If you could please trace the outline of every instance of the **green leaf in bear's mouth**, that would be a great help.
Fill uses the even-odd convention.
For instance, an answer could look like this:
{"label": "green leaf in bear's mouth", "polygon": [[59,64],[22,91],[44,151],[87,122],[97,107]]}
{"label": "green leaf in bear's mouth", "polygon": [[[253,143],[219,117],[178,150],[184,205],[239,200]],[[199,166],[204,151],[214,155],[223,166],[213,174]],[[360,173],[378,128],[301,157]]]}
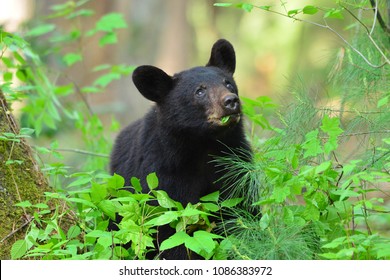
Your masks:
{"label": "green leaf in bear's mouth", "polygon": [[223,116],[220,120],[222,124],[226,124],[229,120],[230,118],[229,114],[228,116]]}

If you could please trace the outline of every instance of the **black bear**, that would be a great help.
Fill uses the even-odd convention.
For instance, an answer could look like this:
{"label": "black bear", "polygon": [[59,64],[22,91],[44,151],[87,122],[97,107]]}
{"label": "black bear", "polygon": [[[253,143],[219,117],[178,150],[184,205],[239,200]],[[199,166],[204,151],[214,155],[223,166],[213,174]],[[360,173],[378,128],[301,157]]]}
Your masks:
{"label": "black bear", "polygon": [[[145,178],[149,173],[156,172],[159,179],[159,187],[167,192],[171,198],[182,203],[197,203],[201,197],[220,189],[224,182],[217,181],[224,172],[213,163],[213,157],[226,155],[237,149],[244,151],[250,161],[250,148],[244,133],[240,100],[238,96],[238,91],[233,75],[236,65],[235,51],[232,45],[224,39],[220,39],[212,47],[210,59],[206,66],[195,67],[170,76],[160,69],[153,66],[141,66],[135,69],[132,76],[134,84],[144,97],[156,103],[145,116],[122,130],[116,140],[111,156],[110,168],[112,173],[116,173],[124,177],[128,185],[132,176],[140,178],[145,188]],[[187,259],[185,251],[173,249],[161,256],[167,259]],[[159,230],[159,242],[169,237],[174,231],[162,226]]]}

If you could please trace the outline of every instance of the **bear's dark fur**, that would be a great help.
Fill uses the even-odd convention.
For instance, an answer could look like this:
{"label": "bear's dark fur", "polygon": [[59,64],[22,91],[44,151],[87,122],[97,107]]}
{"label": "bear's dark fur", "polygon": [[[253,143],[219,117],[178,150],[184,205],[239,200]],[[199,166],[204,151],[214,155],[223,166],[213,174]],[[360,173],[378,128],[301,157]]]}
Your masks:
{"label": "bear's dark fur", "polygon": [[[165,190],[171,198],[185,204],[198,202],[199,198],[220,189],[223,182],[214,183],[222,176],[223,171],[218,169],[212,161],[214,156],[226,155],[237,149],[247,151],[250,161],[250,148],[244,134],[240,102],[237,87],[233,77],[236,64],[234,48],[228,41],[221,39],[214,43],[209,61],[205,67],[195,67],[170,76],[160,69],[153,66],[140,66],[133,72],[133,82],[144,97],[156,103],[144,117],[123,129],[117,138],[112,152],[110,168],[112,173],[117,173],[125,178],[126,184],[130,184],[130,177],[140,178],[146,192],[145,178],[149,173],[156,172],[159,179],[159,188]],[[185,250],[173,249],[161,256],[167,259],[187,259]],[[175,232],[167,227],[159,228],[159,243]]]}

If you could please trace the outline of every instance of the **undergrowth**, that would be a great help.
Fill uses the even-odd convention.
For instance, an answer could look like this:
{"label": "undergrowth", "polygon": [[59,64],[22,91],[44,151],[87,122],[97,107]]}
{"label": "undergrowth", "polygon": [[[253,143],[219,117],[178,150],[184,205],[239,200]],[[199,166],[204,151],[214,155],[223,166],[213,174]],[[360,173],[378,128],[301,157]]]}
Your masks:
{"label": "undergrowth", "polygon": [[[182,245],[207,259],[390,259],[389,214],[390,153],[389,66],[386,62],[388,51],[388,39],[379,26],[374,26],[367,37],[365,25],[372,21],[372,15],[362,19],[353,18],[356,37],[342,48],[329,75],[328,91],[332,93],[325,101],[321,92],[314,93],[307,89],[304,80],[293,84],[289,93],[294,98],[288,106],[278,106],[268,97],[253,99],[243,98],[244,112],[248,121],[249,135],[254,153],[252,162],[242,162],[238,155],[243,151],[234,151],[238,156],[215,158],[216,162],[228,171],[224,179],[228,182],[223,191],[229,193],[229,198],[222,201],[218,192],[205,196],[195,205],[183,205],[170,199],[164,191],[158,189],[158,174],[151,173],[147,179],[149,193],[142,193],[139,179],[132,177],[131,186],[124,186],[124,179],[117,175],[109,176],[105,170],[112,141],[107,135],[110,129],[119,129],[115,119],[108,130],[90,108],[86,96],[104,91],[110,83],[130,74],[134,67],[129,65],[98,65],[92,70],[100,76],[89,85],[81,88],[68,77],[62,77],[70,83],[56,84],[64,70],[83,61],[83,48],[70,52],[63,45],[77,45],[94,36],[99,36],[100,48],[117,42],[116,30],[127,27],[120,13],[110,13],[100,18],[91,30],[81,32],[81,23],[95,12],[84,7],[88,1],[73,1],[51,7],[53,14],[44,22],[20,35],[0,30],[0,39],[3,82],[0,87],[10,102],[24,101],[22,123],[25,127],[20,135],[2,134],[0,141],[13,141],[34,134],[37,139],[43,136],[53,139],[61,128],[76,130],[83,140],[85,150],[72,149],[84,155],[81,165],[68,166],[63,157],[64,148],[54,139],[48,146],[34,146],[38,155],[45,158],[41,165],[54,191],[45,193],[45,202],[33,205],[27,200],[16,204],[33,213],[24,239],[16,241],[12,248],[11,255],[13,259],[145,259],[148,252],[155,250],[160,251]],[[280,11],[271,6],[256,7],[250,4],[222,4],[218,6],[234,6],[253,13],[256,8],[262,12],[269,12],[308,24],[307,20],[301,17],[323,15],[320,28],[330,29],[329,21],[367,9],[365,0],[354,5],[338,1],[333,8],[309,7],[289,9],[283,1]],[[176,229],[176,233],[156,247],[154,241],[158,226],[169,225]],[[29,42],[36,42],[42,36],[48,36],[52,48],[38,54]],[[54,18],[68,22],[71,30],[56,30],[56,26],[49,21]],[[110,220],[115,220],[116,214],[123,216],[116,231],[107,231]],[[47,63],[51,58],[61,59],[59,69],[49,71]],[[214,223],[216,216],[221,222]]]}

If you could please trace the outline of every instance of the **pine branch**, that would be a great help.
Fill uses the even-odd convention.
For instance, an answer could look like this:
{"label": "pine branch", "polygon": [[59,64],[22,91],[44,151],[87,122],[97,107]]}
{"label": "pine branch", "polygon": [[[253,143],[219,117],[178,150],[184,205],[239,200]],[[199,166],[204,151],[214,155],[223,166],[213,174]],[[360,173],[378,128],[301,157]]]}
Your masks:
{"label": "pine branch", "polygon": [[[371,6],[373,7],[375,15],[375,18],[378,20],[379,24],[384,32],[388,34],[390,34],[390,27],[387,25],[386,24],[378,8],[378,1],[376,0],[370,0]],[[373,27],[374,29],[375,23],[375,22],[374,22]],[[390,8],[389,6],[388,9]]]}

